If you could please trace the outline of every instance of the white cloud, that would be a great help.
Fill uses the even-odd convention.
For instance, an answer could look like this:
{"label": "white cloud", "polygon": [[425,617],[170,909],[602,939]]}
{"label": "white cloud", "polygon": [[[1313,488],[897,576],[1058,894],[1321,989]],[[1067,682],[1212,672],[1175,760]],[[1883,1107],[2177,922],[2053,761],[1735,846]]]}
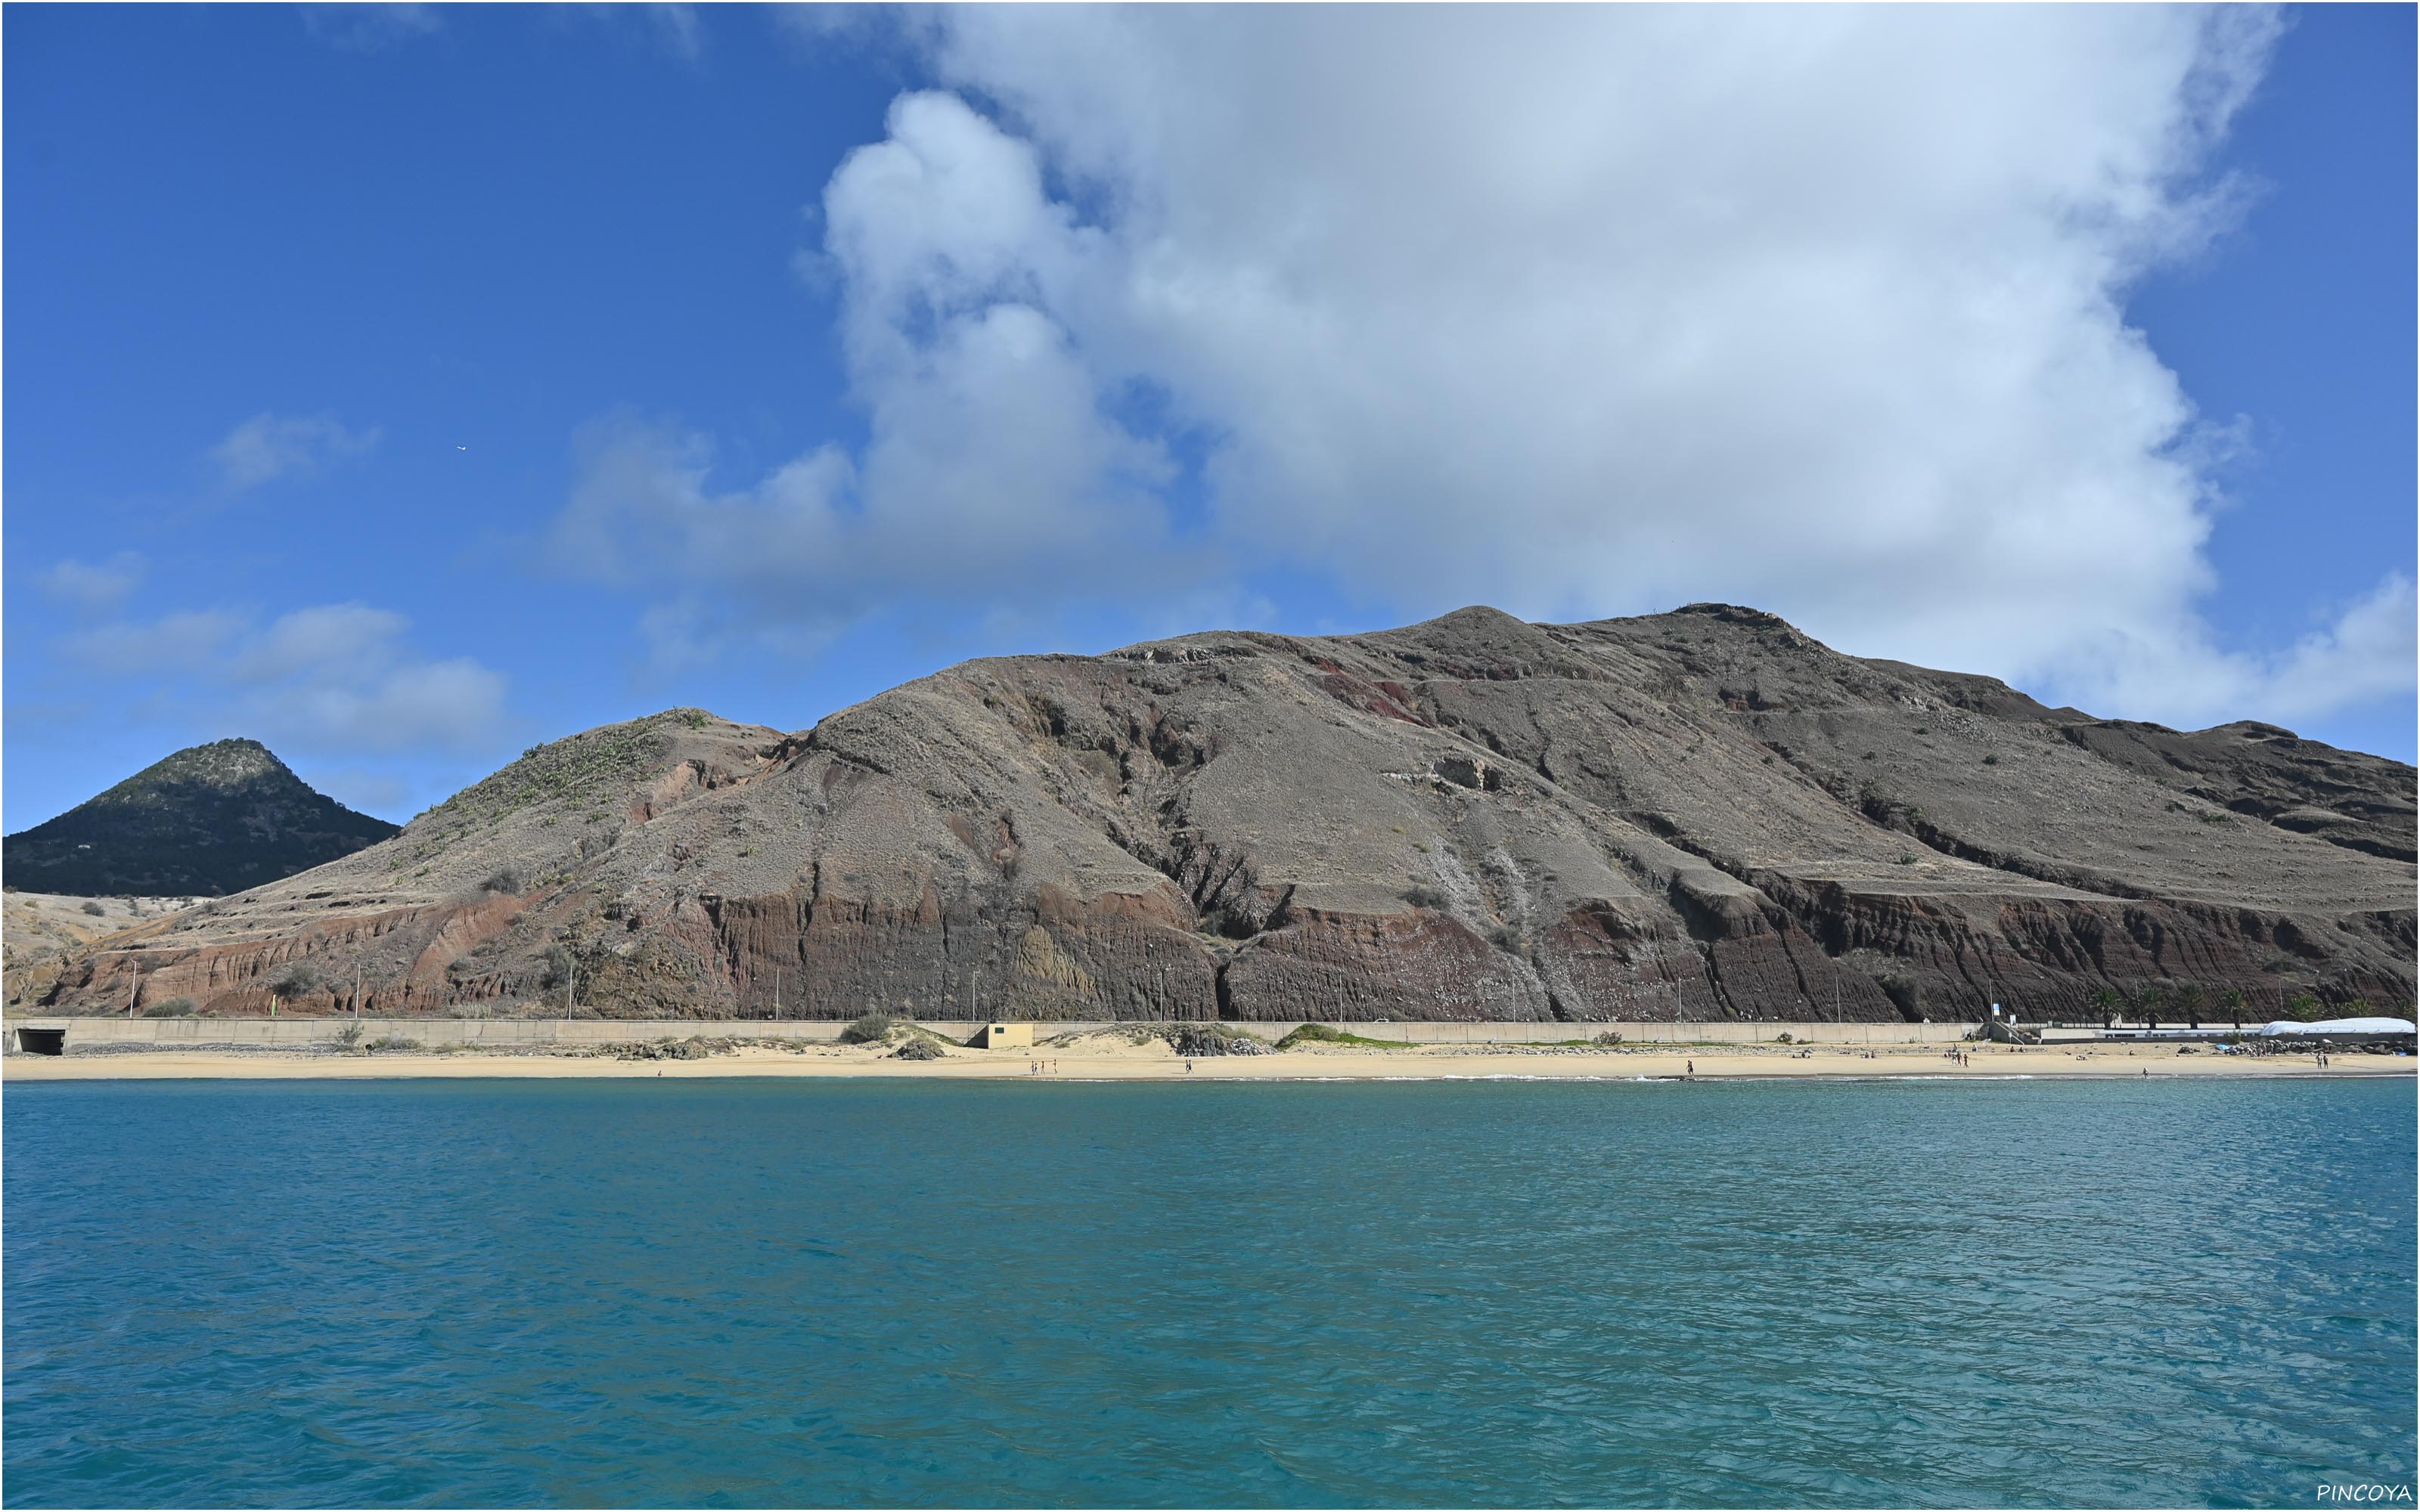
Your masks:
{"label": "white cloud", "polygon": [[424,4],[349,3],[331,5],[305,5],[298,8],[307,32],[343,51],[372,52],[435,33],[442,28],[437,7]]}
{"label": "white cloud", "polygon": [[293,730],[298,746],[333,750],[389,753],[423,749],[475,751],[492,744],[504,719],[504,677],[468,657],[391,666],[362,680],[335,679],[255,695],[263,728]]}
{"label": "white cloud", "polygon": [[396,643],[410,623],[403,615],[357,603],[308,607],[285,613],[255,636],[231,657],[228,671],[239,682],[263,684],[301,678],[351,677],[394,659]]}
{"label": "white cloud", "polygon": [[225,488],[232,492],[245,491],[282,478],[313,476],[331,461],[366,453],[380,437],[380,428],[349,429],[330,416],[283,417],[264,412],[243,422],[209,453]]}
{"label": "white cloud", "polygon": [[114,611],[139,586],[148,568],[144,557],[132,551],[119,551],[101,563],[86,563],[71,559],[59,562],[42,575],[42,585],[50,594],[89,611]]}
{"label": "white cloud", "polygon": [[112,622],[69,635],[61,642],[70,656],[92,671],[114,676],[150,676],[187,671],[211,665],[244,630],[242,617],[225,611],[178,611],[149,622]]}
{"label": "white cloud", "polygon": [[703,38],[694,8],[685,4],[656,4],[644,7],[649,22],[664,47],[684,61],[694,62],[702,55]]}
{"label": "white cloud", "polygon": [[2118,632],[2076,647],[2051,674],[2087,706],[2172,724],[2196,726],[2220,718],[2253,717],[2291,727],[2349,706],[2411,693],[2420,656],[2420,635],[2414,632],[2420,607],[2412,578],[2397,573],[2287,648],[2266,654],[2222,650],[2199,625],[2179,625],[2167,639],[2133,638]]}
{"label": "white cloud", "polygon": [[[2224,655],[2204,617],[2213,464],[2235,426],[2205,420],[2122,311],[2131,281],[2225,230],[2244,192],[2206,173],[2209,152],[2264,70],[2278,23],[2268,9],[2151,8],[967,8],[920,13],[904,23],[950,92],[901,95],[881,141],[848,155],[824,189],[822,265],[840,289],[844,352],[872,438],[854,458],[826,447],[756,487],[712,493],[705,441],[658,430],[591,447],[557,547],[651,587],[692,644],[710,643],[721,592],[738,588],[757,623],[830,620],[915,592],[1010,610],[1068,595],[1163,599],[1182,560],[1205,588],[1260,569],[1324,574],[1370,609],[1410,616],[1481,600],[1533,617],[1600,616],[1717,596],[1776,609],[1845,648],[2077,688],[2195,722],[2412,687],[2410,658],[2357,616],[2281,658]],[[1203,449],[1199,479],[1170,465],[1178,437]]]}
{"label": "white cloud", "polygon": [[410,622],[399,615],[358,603],[299,608],[267,623],[233,610],[185,611],[150,622],[116,622],[62,638],[68,657],[92,671],[121,680],[124,698],[147,698],[156,717],[240,730],[282,749],[341,755],[441,751],[477,753],[492,748],[504,730],[504,676],[469,658],[431,660],[415,653],[406,639]]}

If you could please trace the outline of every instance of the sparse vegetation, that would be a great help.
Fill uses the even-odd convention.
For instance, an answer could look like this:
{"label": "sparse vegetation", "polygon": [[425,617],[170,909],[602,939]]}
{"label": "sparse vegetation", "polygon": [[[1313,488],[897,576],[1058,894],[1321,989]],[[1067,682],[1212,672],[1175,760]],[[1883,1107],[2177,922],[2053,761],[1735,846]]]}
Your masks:
{"label": "sparse vegetation", "polygon": [[481,887],[484,892],[501,894],[518,894],[523,890],[524,876],[517,867],[507,865],[498,869],[483,881]]}
{"label": "sparse vegetation", "polygon": [[871,1043],[883,1041],[903,1021],[885,1011],[873,1011],[862,1015],[841,1030],[838,1039],[843,1043]]}
{"label": "sparse vegetation", "polygon": [[946,1051],[933,1039],[919,1037],[910,1039],[893,1053],[892,1058],[912,1061],[930,1061],[946,1057]]}
{"label": "sparse vegetation", "polygon": [[1901,853],[1897,858],[1897,864],[1903,866],[1910,866],[1916,863],[1917,857],[1912,853]]}
{"label": "sparse vegetation", "polygon": [[1167,1039],[1177,1054],[1188,1057],[1264,1054],[1271,1050],[1268,1043],[1238,1028],[1213,1020],[1173,1023],[1167,1031]]}
{"label": "sparse vegetation", "polygon": [[345,1026],[334,1034],[334,1042],[340,1047],[349,1050],[359,1045],[364,1033],[363,1026],[356,1023]]}
{"label": "sparse vegetation", "polygon": [[1448,901],[1442,893],[1435,888],[1424,886],[1415,886],[1404,890],[1401,896],[1407,904],[1417,908],[1435,910],[1444,908]]}
{"label": "sparse vegetation", "polygon": [[1594,1045],[1607,1047],[1617,1046],[1624,1043],[1624,1037],[1621,1031],[1609,1029],[1599,1033],[1590,1041]]}
{"label": "sparse vegetation", "polygon": [[1982,764],[1989,765],[1999,765],[1999,758],[1996,752],[1989,752],[1982,757]]}
{"label": "sparse vegetation", "polygon": [[731,1049],[735,1041],[725,1039],[711,1039],[702,1036],[691,1036],[686,1039],[662,1038],[653,1041],[635,1041],[606,1046],[619,1060],[695,1060],[707,1058]]}
{"label": "sparse vegetation", "polygon": [[1277,1042],[1273,1049],[1282,1051],[1305,1045],[1329,1044],[1346,1047],[1360,1047],[1392,1049],[1410,1048],[1404,1041],[1367,1038],[1324,1024],[1306,1022],[1291,1031]]}
{"label": "sparse vegetation", "polygon": [[322,976],[318,965],[309,962],[296,962],[286,967],[271,983],[272,992],[283,997],[301,996],[317,991],[321,985]]}
{"label": "sparse vegetation", "polygon": [[145,1018],[176,1018],[193,1016],[196,1011],[195,1000],[189,996],[178,995],[146,1007],[141,1011]]}
{"label": "sparse vegetation", "polygon": [[706,719],[702,711],[674,711],[533,747],[517,762],[429,810],[420,820],[452,826],[439,848],[480,826],[491,825],[533,805],[580,796],[594,804],[596,795],[581,791],[630,784],[660,764],[668,754],[662,724],[676,718],[698,729]]}
{"label": "sparse vegetation", "polygon": [[418,1051],[424,1048],[422,1041],[403,1036],[386,1035],[368,1041],[364,1048],[371,1053]]}
{"label": "sparse vegetation", "polygon": [[97,901],[88,901],[81,905],[82,912],[92,917],[103,917],[106,912],[105,906]]}

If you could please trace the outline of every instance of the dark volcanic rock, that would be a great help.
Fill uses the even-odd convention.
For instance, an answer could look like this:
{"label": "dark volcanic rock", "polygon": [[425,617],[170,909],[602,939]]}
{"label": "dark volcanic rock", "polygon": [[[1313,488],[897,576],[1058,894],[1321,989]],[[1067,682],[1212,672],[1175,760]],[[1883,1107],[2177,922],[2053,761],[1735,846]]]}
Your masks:
{"label": "dark volcanic rock", "polygon": [[231,893],[274,881],[369,846],[398,832],[391,823],[350,810],[309,788],[269,750],[254,740],[227,739],[178,751],[64,814],[0,841],[0,859],[11,887],[26,891],[86,895],[182,895]]}
{"label": "dark volcanic rock", "polygon": [[2188,986],[2245,993],[2247,1016],[2269,1017],[2290,993],[2409,1006],[2414,990],[2413,769],[2248,725],[2185,734],[2046,707],[1995,681],[1836,655],[1769,614],[1707,604],[1663,615],[1557,627],[1473,608],[1396,632],[1323,639],[1212,632],[1102,656],[979,659],[905,686],[789,736],[683,710],[558,741],[418,819],[386,843],[82,957],[45,994],[53,1007],[116,1006],[138,962],[147,995],[185,995],[222,1011],[258,1009],[288,962],[318,963],[323,988],[288,997],[288,1011],[345,1007],[357,976],[371,1012],[551,1003],[612,1016],[849,1018],[876,1008],[931,1017],[1166,1020],[1979,1018],[1994,1001],[2029,1012],[2086,1012],[2099,991]]}

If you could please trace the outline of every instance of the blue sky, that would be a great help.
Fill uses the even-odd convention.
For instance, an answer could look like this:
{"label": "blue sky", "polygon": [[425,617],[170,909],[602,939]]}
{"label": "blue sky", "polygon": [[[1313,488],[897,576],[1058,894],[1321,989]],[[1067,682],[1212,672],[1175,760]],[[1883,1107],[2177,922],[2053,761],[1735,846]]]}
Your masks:
{"label": "blue sky", "polygon": [[2055,702],[2192,727],[2248,716],[2407,761],[2413,757],[2413,12],[2408,8],[2159,13],[945,12],[920,18],[724,11],[12,7],[6,14],[6,827],[33,825],[185,743],[251,733],[355,807],[403,819],[540,740],[679,703],[788,729],[965,656],[1107,647],[1189,628],[1360,629],[1487,601],[1531,617],[1590,618],[1717,597],[1769,607],[1845,650],[1996,673]]}

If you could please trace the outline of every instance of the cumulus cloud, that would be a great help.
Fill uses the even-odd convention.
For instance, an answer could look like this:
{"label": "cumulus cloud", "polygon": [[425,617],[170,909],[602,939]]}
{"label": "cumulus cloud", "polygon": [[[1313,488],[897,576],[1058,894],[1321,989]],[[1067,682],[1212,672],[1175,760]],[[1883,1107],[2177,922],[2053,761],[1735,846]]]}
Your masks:
{"label": "cumulus cloud", "polygon": [[503,675],[470,658],[431,659],[416,654],[406,638],[410,623],[400,615],[355,603],[299,608],[267,622],[235,610],[186,611],[147,622],[116,622],[70,634],[61,643],[69,658],[89,671],[120,680],[128,698],[147,698],[157,716],[256,734],[276,748],[338,755],[483,751],[495,745],[504,728],[506,684]]}
{"label": "cumulus cloud", "polygon": [[2221,717],[2253,717],[2291,726],[2364,702],[2410,694],[2420,657],[2420,602],[2410,576],[2395,574],[2284,649],[2265,653],[2221,649],[2202,626],[2191,625],[2171,639],[2127,641],[2117,637],[2082,643],[2050,670],[2051,678],[2085,705],[2171,724],[2200,725]]}
{"label": "cumulus cloud", "polygon": [[1844,648],[2001,674],[2193,722],[2412,687],[2409,644],[2381,631],[2397,586],[2279,656],[2225,654],[2204,616],[2214,465],[2235,425],[2203,417],[2122,310],[2132,282],[2226,230],[2245,191],[2207,172],[2210,152],[2264,70],[2278,27],[2268,9],[2152,8],[964,8],[921,13],[903,23],[943,88],[901,95],[881,141],[849,154],[824,188],[818,264],[840,292],[842,347],[870,439],[854,455],[825,447],[761,484],[715,491],[702,438],[631,426],[586,445],[581,486],[557,531],[564,560],[649,585],[696,642],[728,587],[781,623],[841,619],[904,592],[969,598],[1012,612],[1047,594],[1163,598],[1169,584],[1311,573],[1375,612],[1416,615],[1482,600],[1534,617],[1597,617],[1720,596],[1777,609]]}
{"label": "cumulus cloud", "polygon": [[380,428],[349,429],[330,416],[283,417],[264,412],[242,422],[209,453],[224,486],[230,492],[242,492],[280,479],[313,476],[330,462],[367,452],[380,438]]}
{"label": "cumulus cloud", "polygon": [[92,671],[116,677],[188,671],[211,665],[223,656],[225,647],[241,634],[245,625],[241,617],[223,610],[178,611],[149,622],[110,622],[65,637],[64,646],[71,657]]}
{"label": "cumulus cloud", "polygon": [[622,414],[590,424],[575,441],[577,483],[551,537],[558,562],[598,579],[654,583],[675,591],[642,622],[659,666],[706,658],[736,638],[811,648],[856,619],[912,597],[943,595],[982,615],[1094,597],[1148,603],[1219,569],[1217,547],[1176,548],[1160,494],[1176,471],[1161,440],[1134,434],[1111,415],[1113,399],[1063,323],[1040,306],[1037,282],[994,247],[1067,224],[1043,196],[1038,159],[949,96],[909,95],[892,106],[891,139],[850,154],[824,195],[830,246],[845,285],[843,339],[856,398],[867,413],[868,438],[859,458],[829,444],[794,460],[752,486],[719,492],[710,487],[711,439]]}
{"label": "cumulus cloud", "polygon": [[91,612],[116,610],[142,581],[147,570],[147,563],[139,553],[121,550],[101,563],[87,563],[71,559],[59,562],[41,576],[42,587],[53,595]]}

